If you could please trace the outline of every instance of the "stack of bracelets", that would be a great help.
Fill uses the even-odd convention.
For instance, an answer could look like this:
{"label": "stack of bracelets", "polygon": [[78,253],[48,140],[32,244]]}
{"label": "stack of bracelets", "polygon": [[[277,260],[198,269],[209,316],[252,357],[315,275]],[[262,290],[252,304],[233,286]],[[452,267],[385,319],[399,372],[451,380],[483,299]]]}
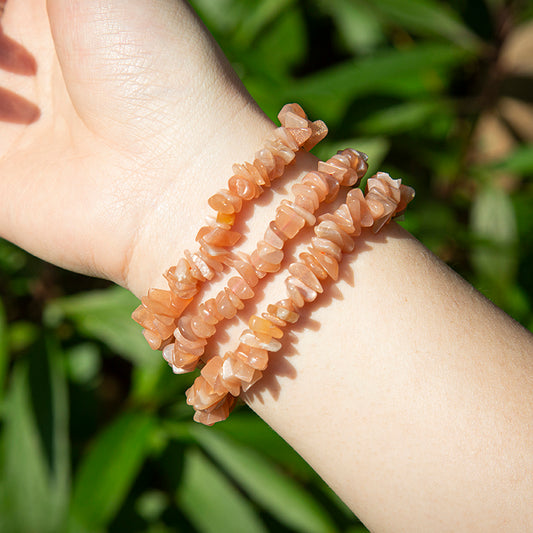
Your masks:
{"label": "stack of bracelets", "polygon": [[[280,350],[284,327],[297,321],[302,307],[323,292],[322,284],[328,277],[336,281],[342,254],[354,250],[354,238],[360,235],[363,227],[377,232],[393,218],[401,214],[414,196],[414,190],[380,171],[367,181],[365,195],[357,186],[367,170],[367,155],[352,149],[342,150],[325,162],[319,162],[317,170],[309,172],[291,188],[294,199],[282,201],[255,250],[249,255],[229,251],[242,236],[232,228],[244,201],[258,198],[271,181],[281,176],[300,149],[309,150],[325,137],[328,130],[322,121],[311,122],[298,104],[286,104],[278,115],[281,124],[256,154],[253,163],[235,164],[227,187],[211,197],[207,203],[218,213],[195,236],[200,249],[196,252],[185,251],[182,259],[164,274],[170,290],[150,289],[131,317],[144,328],[144,336],[154,350],[160,350],[175,373],[191,372],[203,364],[201,372],[187,392],[187,402],[196,410],[194,420],[209,426],[228,417],[241,391],[247,392],[262,376],[268,364],[269,354]],[[207,357],[204,353],[207,340],[215,334],[217,323],[234,317],[245,306],[244,301],[254,297],[254,287],[269,273],[279,271],[284,257],[283,246],[307,225],[313,227],[314,233],[307,251],[300,253],[299,260],[290,264],[285,282],[287,297],[269,305],[261,315],[252,315],[236,349],[225,354]],[[237,273],[216,296],[200,303],[195,314],[182,315],[204,283],[226,268],[232,267]],[[333,212],[324,214],[316,218],[314,214],[322,202],[329,203],[335,199],[341,186],[351,187],[344,203]]]}

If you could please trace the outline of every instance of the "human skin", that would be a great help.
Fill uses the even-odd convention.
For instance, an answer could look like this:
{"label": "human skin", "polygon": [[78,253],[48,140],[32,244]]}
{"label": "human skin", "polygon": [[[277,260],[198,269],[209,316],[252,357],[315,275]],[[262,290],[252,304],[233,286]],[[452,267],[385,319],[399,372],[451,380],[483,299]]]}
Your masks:
{"label": "human skin", "polygon": [[[273,357],[267,375],[246,397],[247,403],[311,464],[372,531],[529,531],[533,524],[533,336],[494,306],[399,227],[392,225],[376,236],[364,233],[341,269],[341,279],[304,310],[301,319],[284,338],[284,348]],[[4,32],[34,54],[38,64],[37,76],[31,79],[0,71],[0,84],[40,106],[41,118],[32,125],[3,124],[0,133],[0,235],[40,257],[65,268],[110,279],[141,297],[149,287],[164,287],[162,272],[177,261],[185,247],[195,248],[194,237],[207,212],[207,198],[227,183],[232,163],[250,159],[274,127],[242,87],[223,56],[185,2],[132,0],[49,0],[47,13],[43,0],[7,3],[3,21]],[[245,208],[237,228],[246,232],[245,249],[251,249],[264,230],[288,181],[280,180],[252,207]],[[260,311],[283,294],[283,272],[261,287],[250,306]],[[244,323],[235,318],[209,345],[210,354],[234,345]],[[299,155],[286,180],[295,178],[316,166],[313,155]],[[304,232],[287,251],[289,260],[310,236]]]}

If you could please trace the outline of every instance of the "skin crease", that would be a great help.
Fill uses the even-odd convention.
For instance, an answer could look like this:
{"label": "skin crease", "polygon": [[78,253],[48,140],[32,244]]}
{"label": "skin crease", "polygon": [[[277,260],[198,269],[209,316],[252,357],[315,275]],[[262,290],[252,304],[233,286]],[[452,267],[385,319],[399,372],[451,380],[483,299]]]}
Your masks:
{"label": "skin crease", "polygon": [[[4,34],[1,24],[1,20],[4,12],[6,1],[0,3],[0,69],[20,75],[35,76],[37,69],[37,64],[34,57],[20,44]],[[30,124],[34,122],[39,118],[40,114],[39,108],[34,104],[23,97],[7,89],[0,87],[0,121],[21,124]]]}
{"label": "skin crease", "polygon": [[[533,336],[486,300],[408,234],[394,224],[376,236],[365,233],[343,263],[339,283],[327,285],[323,295],[305,309],[301,319],[284,337],[284,348],[274,356],[267,375],[247,396],[246,401],[315,468],[372,531],[533,531]],[[3,22],[6,33],[35,55],[39,68],[34,79],[2,72],[1,85],[38,104],[42,117],[30,126],[10,124],[0,129],[0,198],[0,235],[42,258],[72,270],[105,277],[123,285],[140,297],[152,286],[165,287],[161,272],[176,262],[185,248],[195,249],[194,237],[207,211],[207,198],[227,183],[232,163],[249,160],[273,126],[244,90],[221,53],[185,2],[130,0],[49,0],[29,0],[7,4]],[[242,248],[249,251],[260,238],[290,180],[317,166],[313,155],[299,155],[292,169],[255,203],[243,209],[236,229],[247,233]],[[282,272],[263,283],[247,309],[260,312],[284,294]],[[209,344],[210,354],[234,347],[245,322],[233,318]],[[310,232],[305,230],[287,249],[286,262],[303,249]],[[215,283],[201,298],[218,289]]]}

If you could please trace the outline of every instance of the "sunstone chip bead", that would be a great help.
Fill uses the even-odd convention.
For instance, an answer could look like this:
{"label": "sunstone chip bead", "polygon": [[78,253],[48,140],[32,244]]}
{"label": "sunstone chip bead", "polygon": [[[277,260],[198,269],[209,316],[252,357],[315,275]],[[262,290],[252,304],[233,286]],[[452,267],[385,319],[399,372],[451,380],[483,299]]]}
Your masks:
{"label": "sunstone chip bead", "polygon": [[227,395],[220,403],[207,410],[200,411],[196,411],[193,420],[208,426],[211,426],[216,423],[225,420],[229,415],[234,406],[236,400],[233,396]]}
{"label": "sunstone chip bead", "polygon": [[299,315],[295,310],[293,303],[290,299],[285,299],[279,301],[274,304],[269,304],[267,308],[268,313],[269,313],[288,323],[296,323],[299,317]]}
{"label": "sunstone chip bead", "polygon": [[256,315],[252,315],[249,319],[249,327],[252,331],[273,337],[278,339],[283,337],[283,331],[274,325],[268,320],[262,317]]}
{"label": "sunstone chip bead", "polygon": [[257,348],[261,348],[273,352],[278,351],[281,347],[281,343],[277,340],[268,335],[252,331],[251,329],[245,329],[241,335],[239,340],[243,344],[253,347]]}
{"label": "sunstone chip bead", "polygon": [[[254,369],[261,370],[265,370],[268,364],[269,358],[268,351],[264,349],[252,347],[241,343],[238,347],[239,348],[235,351],[235,355],[248,366]],[[249,382],[253,376],[253,374],[247,381]]]}
{"label": "sunstone chip bead", "polygon": [[318,293],[322,293],[323,289],[318,278],[313,272],[306,264],[299,262],[294,262],[289,267],[289,272],[294,276],[302,281],[305,285],[309,287],[313,290]]}
{"label": "sunstone chip bead", "polygon": [[306,265],[315,275],[319,280],[323,280],[327,278],[328,274],[326,270],[322,267],[315,257],[314,257],[308,252],[303,252],[299,254],[300,261]]}

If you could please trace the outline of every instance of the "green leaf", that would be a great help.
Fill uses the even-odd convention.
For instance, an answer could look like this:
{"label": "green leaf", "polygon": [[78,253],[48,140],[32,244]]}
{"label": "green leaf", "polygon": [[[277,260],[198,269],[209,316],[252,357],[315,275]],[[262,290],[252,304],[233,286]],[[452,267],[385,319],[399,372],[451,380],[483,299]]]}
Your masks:
{"label": "green leaf", "polygon": [[214,430],[195,426],[190,429],[194,436],[210,455],[216,459],[250,496],[255,501],[275,516],[278,521],[295,530],[304,533],[321,533],[333,531],[335,528],[329,516],[313,498],[294,481],[279,471],[268,461],[252,450],[236,443]]}
{"label": "green leaf", "polygon": [[2,457],[0,461],[2,474],[2,485],[0,493],[0,530],[12,533],[34,533],[53,532],[53,517],[50,512],[48,474],[45,456],[34,416],[31,410],[27,366],[20,364],[15,367],[12,375],[10,388],[5,407],[5,427],[3,435]]}
{"label": "green leaf", "polygon": [[359,54],[367,53],[377,47],[377,45],[383,42],[385,38],[383,32],[381,23],[376,16],[375,11],[372,7],[367,5],[364,0],[320,0],[319,3],[320,8],[331,16],[335,22],[340,36],[343,42],[349,50]]}
{"label": "green leaf", "polygon": [[106,344],[111,350],[121,355],[135,364],[142,365],[155,365],[159,364],[159,359],[149,347],[143,337],[141,327],[132,320],[131,313],[139,303],[136,297],[126,290],[119,287],[113,287],[105,290],[82,293],[55,300],[48,305],[45,311],[45,320],[47,324],[55,326],[65,319],[73,322],[77,330],[82,334],[99,340]]}
{"label": "green leaf", "polygon": [[149,415],[138,412],[131,412],[123,415],[100,435],[82,461],[76,474],[71,509],[71,527],[81,527],[90,530],[98,530],[103,528],[112,520],[130,489],[148,453],[150,440],[156,421]]}
{"label": "green leaf", "polygon": [[312,480],[320,479],[304,459],[284,440],[269,426],[263,420],[247,410],[241,410],[235,413],[216,429],[242,445],[254,449],[280,465],[292,474],[297,475],[299,479]]}
{"label": "green leaf", "polygon": [[241,48],[245,48],[251,45],[261,32],[264,32],[265,28],[279,18],[282,13],[295,1],[293,0],[263,0],[257,5],[252,7],[251,4],[247,4],[253,9],[250,9],[248,16],[243,16],[241,25],[234,35],[234,41],[237,46]]}
{"label": "green leaf", "polygon": [[358,127],[366,134],[383,134],[390,135],[419,128],[431,121],[435,120],[436,116],[447,112],[451,112],[448,105],[440,99],[436,98],[429,101],[420,100],[406,102],[377,111],[358,123]]}
{"label": "green leaf", "polygon": [[525,175],[526,174],[533,175],[533,146],[522,146],[514,151],[504,158],[496,162],[489,164],[488,167],[498,171],[509,172]]}
{"label": "green leaf", "polygon": [[481,44],[479,39],[459,18],[454,10],[445,3],[429,0],[379,0],[366,3],[371,6],[389,22],[424,36],[430,36],[434,35],[443,37],[456,44],[473,51],[477,51]]}
{"label": "green leaf", "polygon": [[346,62],[302,79],[287,91],[288,99],[296,97],[304,102],[308,100],[313,106],[321,110],[321,115],[328,124],[343,116],[349,104],[358,97],[367,94],[402,94],[405,79],[411,84],[414,79],[429,85],[435,73],[452,68],[466,61],[471,55],[459,48],[450,45],[430,44],[425,43],[402,50],[387,50],[364,59]]}
{"label": "green leaf", "polygon": [[70,494],[70,454],[69,431],[69,404],[66,378],[64,370],[63,355],[56,339],[47,335],[44,340],[45,354],[39,349],[31,355],[29,370],[29,382],[34,410],[49,468],[48,508],[53,531],[58,531],[65,525]]}
{"label": "green leaf", "polygon": [[185,458],[185,465],[182,482],[179,490],[178,499],[181,508],[198,530],[203,533],[262,533],[267,531],[250,504],[239,492],[219,469],[200,452],[195,449],[188,449]]}
{"label": "green leaf", "polygon": [[480,192],[472,205],[471,222],[472,231],[477,239],[472,250],[472,260],[478,273],[487,279],[496,279],[500,281],[510,281],[515,273],[516,263],[516,252],[517,230],[514,209],[509,197],[505,192],[498,188],[488,185]]}
{"label": "green leaf", "polygon": [[2,300],[0,298],[0,416],[1,418],[4,392],[4,383],[9,362],[8,340],[7,333],[7,329],[5,313]]}

